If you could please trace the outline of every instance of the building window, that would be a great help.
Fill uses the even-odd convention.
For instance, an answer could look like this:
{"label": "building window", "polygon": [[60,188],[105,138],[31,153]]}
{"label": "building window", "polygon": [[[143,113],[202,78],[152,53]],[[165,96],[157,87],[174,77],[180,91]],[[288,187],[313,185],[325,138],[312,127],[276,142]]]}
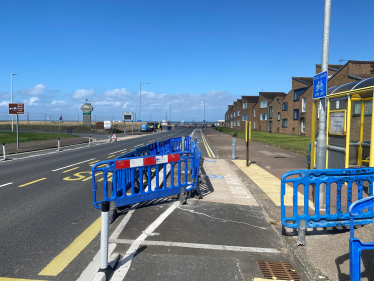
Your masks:
{"label": "building window", "polygon": [[231,128],[233,128],[233,122],[231,120]]}
{"label": "building window", "polygon": [[301,121],[301,134],[305,134],[305,118],[302,118]]}
{"label": "building window", "polygon": [[237,126],[240,126],[240,121],[237,121]]}
{"label": "building window", "polygon": [[294,109],[293,118],[294,120],[298,120],[299,118],[299,109]]}
{"label": "building window", "polygon": [[267,100],[264,100],[260,102],[260,108],[266,108],[267,106]]}
{"label": "building window", "polygon": [[234,112],[234,117],[236,117],[236,112]]}
{"label": "building window", "polygon": [[253,125],[253,129],[256,129],[256,121],[254,121]]}
{"label": "building window", "polygon": [[302,100],[302,112],[306,112],[306,97],[303,97]]}
{"label": "building window", "polygon": [[302,88],[296,89],[294,91],[294,101],[299,101],[300,96],[306,91],[307,88],[308,90],[308,87],[304,87],[306,88]]}
{"label": "building window", "polygon": [[287,119],[282,119],[282,127],[287,128]]}
{"label": "building window", "polygon": [[243,115],[242,117],[242,121],[247,121],[248,119],[247,120],[247,115]]}
{"label": "building window", "polygon": [[[371,116],[372,108],[372,100],[370,101],[364,101],[364,115],[367,116]],[[360,101],[356,101],[355,100],[354,105],[353,115],[360,116],[361,114],[361,103]]]}
{"label": "building window", "polygon": [[267,120],[267,113],[260,113],[260,121],[264,121]]}
{"label": "building window", "polygon": [[272,119],[273,115],[273,106],[269,106],[269,119]]}
{"label": "building window", "polygon": [[254,109],[254,117],[256,117],[256,109]]}
{"label": "building window", "polygon": [[243,103],[243,109],[246,109],[247,107],[247,103]]}
{"label": "building window", "polygon": [[230,118],[233,118],[233,114],[229,115],[232,117]]}
{"label": "building window", "polygon": [[238,111],[237,114],[237,116],[240,116],[240,111]]}
{"label": "building window", "polygon": [[236,126],[236,121],[234,121],[234,126]]}
{"label": "building window", "polygon": [[279,111],[278,114],[278,119],[276,120],[280,121],[281,117],[281,115]]}
{"label": "building window", "polygon": [[282,105],[282,109],[283,111],[287,111],[288,109],[288,102],[284,102]]}

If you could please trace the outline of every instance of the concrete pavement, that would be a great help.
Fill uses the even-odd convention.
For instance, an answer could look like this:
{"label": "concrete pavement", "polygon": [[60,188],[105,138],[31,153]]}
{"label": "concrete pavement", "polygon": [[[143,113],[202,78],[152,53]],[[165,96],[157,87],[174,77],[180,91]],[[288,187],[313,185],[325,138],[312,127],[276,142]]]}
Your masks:
{"label": "concrete pavement", "polygon": [[[249,144],[250,161],[255,163],[248,167],[245,166],[246,147],[244,140],[236,137],[236,160],[231,161],[231,144],[232,136],[212,129],[203,129],[209,141],[221,157],[226,159],[230,162],[233,169],[240,177],[269,216],[273,218],[275,223],[275,229],[280,233],[288,248],[305,268],[310,276],[314,276],[319,279],[310,279],[314,280],[349,280],[349,227],[323,228],[308,228],[306,234],[306,246],[296,247],[297,231],[282,227],[280,220],[280,177],[286,172],[293,170],[300,170],[308,168],[306,156],[298,155],[289,151],[254,142]],[[374,270],[372,266],[374,259],[373,253],[365,250],[362,255],[362,280],[374,280]],[[362,241],[374,241],[373,233],[374,225],[369,225],[356,227],[355,235]],[[286,210],[292,206],[292,193],[286,191],[286,206]],[[298,197],[303,198],[303,191],[299,190]],[[342,197],[342,205],[347,199]],[[311,193],[308,200],[313,201]],[[313,207],[313,203],[308,204]],[[314,212],[314,208],[309,211]]]}

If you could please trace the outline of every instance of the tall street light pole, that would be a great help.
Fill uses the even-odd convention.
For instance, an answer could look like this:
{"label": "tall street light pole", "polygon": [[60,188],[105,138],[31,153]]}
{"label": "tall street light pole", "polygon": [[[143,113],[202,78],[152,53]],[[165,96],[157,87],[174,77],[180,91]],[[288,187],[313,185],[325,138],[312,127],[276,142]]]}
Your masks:
{"label": "tall street light pole", "polygon": [[139,117],[138,117],[140,121],[142,119],[140,119],[141,105],[141,85],[144,84],[151,84],[149,82],[145,82],[145,83],[140,82],[140,102],[139,113]]}
{"label": "tall street light pole", "polygon": [[172,123],[171,119],[172,121],[171,116],[171,105],[173,104],[170,104],[170,124]]}
{"label": "tall street light pole", "polygon": [[205,125],[205,99],[198,99],[200,100],[204,100],[204,118],[203,122]]}
{"label": "tall street light pole", "polygon": [[[12,83],[13,79],[13,75],[17,75],[18,74],[11,73],[11,103],[13,103],[13,81]],[[12,127],[11,125],[12,129],[12,133],[14,131],[13,126],[13,114],[12,116]]]}

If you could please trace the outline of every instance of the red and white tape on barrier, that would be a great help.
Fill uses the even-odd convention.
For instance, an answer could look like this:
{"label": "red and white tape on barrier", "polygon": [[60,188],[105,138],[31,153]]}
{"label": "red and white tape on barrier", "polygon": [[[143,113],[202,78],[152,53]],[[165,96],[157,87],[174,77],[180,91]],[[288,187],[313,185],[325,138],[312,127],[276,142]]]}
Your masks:
{"label": "red and white tape on barrier", "polygon": [[155,156],[140,158],[116,161],[116,169],[132,168],[159,164],[179,161],[179,154],[172,154],[168,155]]}

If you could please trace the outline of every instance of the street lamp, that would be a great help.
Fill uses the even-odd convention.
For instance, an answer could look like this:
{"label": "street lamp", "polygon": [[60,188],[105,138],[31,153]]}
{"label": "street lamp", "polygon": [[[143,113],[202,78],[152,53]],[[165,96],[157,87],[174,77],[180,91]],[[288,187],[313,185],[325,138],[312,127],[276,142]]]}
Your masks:
{"label": "street lamp", "polygon": [[172,123],[171,119],[172,121],[171,116],[171,105],[173,104],[170,104],[170,126]]}
{"label": "street lamp", "polygon": [[[13,103],[13,81],[12,83],[13,79],[13,75],[17,75],[18,74],[11,73],[11,103]],[[13,131],[13,114],[12,116],[12,133]]]}
{"label": "street lamp", "polygon": [[204,100],[204,121],[203,119],[204,122],[203,123],[205,124],[205,99],[198,99],[200,100]]}
{"label": "street lamp", "polygon": [[151,84],[149,82],[145,82],[145,83],[140,82],[140,102],[139,113],[139,117],[138,117],[140,121],[141,104],[141,84]]}

